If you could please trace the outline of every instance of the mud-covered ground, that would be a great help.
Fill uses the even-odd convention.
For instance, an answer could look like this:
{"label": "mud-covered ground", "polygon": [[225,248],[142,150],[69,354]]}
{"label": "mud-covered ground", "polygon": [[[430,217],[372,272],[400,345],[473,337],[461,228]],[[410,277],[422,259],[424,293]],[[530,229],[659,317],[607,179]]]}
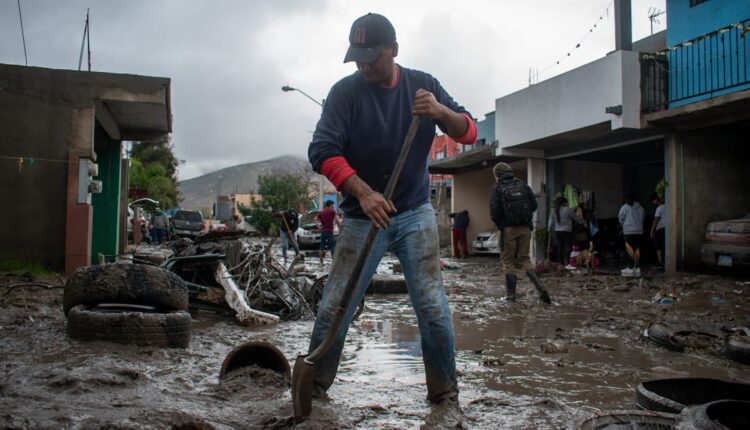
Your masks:
{"label": "mud-covered ground", "polygon": [[[710,377],[750,382],[750,367],[729,360],[720,355],[726,329],[750,323],[750,290],[743,279],[693,275],[637,279],[602,275],[549,275],[542,277],[554,299],[551,307],[540,303],[528,280],[521,281],[518,303],[503,302],[504,288],[496,259],[479,257],[452,262],[460,267],[443,273],[454,317],[461,402],[465,414],[464,427],[480,429],[515,428],[562,428],[599,410],[632,408],[635,386],[642,380],[681,376]],[[66,337],[61,288],[18,287],[7,293],[7,285],[20,282],[18,278],[0,277],[0,428],[103,428],[134,429],[291,428],[292,404],[288,382],[274,375],[247,368],[219,383],[218,376],[223,359],[234,347],[248,340],[266,339],[279,347],[290,361],[306,348],[312,321],[295,321],[262,328],[245,327],[228,318],[204,312],[194,314],[192,342],[188,349],[162,349],[75,341]],[[420,428],[429,414],[416,322],[405,295],[367,296],[366,310],[350,331],[339,374],[327,401],[314,401],[312,418],[296,427],[320,429],[341,428],[384,429]],[[687,352],[677,353],[655,346],[643,338],[644,331],[653,320],[666,322],[676,329],[689,329],[711,334],[694,341]],[[678,299],[674,305],[659,305],[652,300],[659,291],[672,292]],[[322,270],[310,262],[310,270]]]}

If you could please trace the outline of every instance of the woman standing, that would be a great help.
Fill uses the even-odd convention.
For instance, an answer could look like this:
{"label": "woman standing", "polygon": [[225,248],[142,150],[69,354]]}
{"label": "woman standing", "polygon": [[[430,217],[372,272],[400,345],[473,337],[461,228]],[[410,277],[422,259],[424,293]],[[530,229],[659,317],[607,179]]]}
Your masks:
{"label": "woman standing", "polygon": [[575,268],[569,264],[570,253],[573,237],[573,222],[583,224],[583,220],[579,219],[571,208],[567,206],[567,199],[563,197],[558,197],[553,204],[553,210],[550,215],[548,223],[548,230],[554,232],[554,236],[557,249],[557,257],[558,263],[566,266],[566,270]]}

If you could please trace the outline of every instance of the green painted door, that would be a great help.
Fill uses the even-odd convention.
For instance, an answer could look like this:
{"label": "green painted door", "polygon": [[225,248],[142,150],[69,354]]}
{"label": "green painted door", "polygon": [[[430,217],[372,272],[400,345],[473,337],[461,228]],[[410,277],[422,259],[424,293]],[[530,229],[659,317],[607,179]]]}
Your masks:
{"label": "green painted door", "polygon": [[114,261],[118,251],[120,214],[119,208],[120,198],[121,158],[121,142],[112,140],[101,127],[96,127],[94,149],[97,155],[98,175],[93,179],[102,181],[102,192],[92,194],[93,217],[92,236],[92,264],[98,263],[100,253],[106,256],[107,261]]}

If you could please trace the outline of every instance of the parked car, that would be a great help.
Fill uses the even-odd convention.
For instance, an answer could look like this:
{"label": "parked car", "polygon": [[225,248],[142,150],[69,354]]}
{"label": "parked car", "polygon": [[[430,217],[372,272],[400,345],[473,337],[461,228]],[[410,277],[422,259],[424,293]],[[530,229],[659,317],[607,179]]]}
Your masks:
{"label": "parked car", "polygon": [[491,231],[486,231],[478,234],[472,243],[472,252],[476,254],[499,254],[500,252],[498,248],[498,239],[500,235],[499,230],[495,230]]}
{"label": "parked car", "polygon": [[703,261],[707,266],[712,267],[742,268],[745,269],[750,268],[750,213],[745,218],[712,222],[707,225],[706,232],[706,239],[708,242],[701,246],[701,256]]}
{"label": "parked car", "polygon": [[150,240],[149,211],[159,206],[159,202],[149,198],[140,198],[128,204],[128,214],[126,224],[126,228],[129,240],[132,240],[133,236],[133,228],[135,223],[134,216],[134,207],[138,207],[140,212],[139,219],[139,223],[141,231],[141,236],[145,242],[150,243]]}
{"label": "parked car", "polygon": [[237,230],[245,231],[247,233],[258,233],[258,232],[257,228],[253,225],[251,224],[252,218],[251,216],[246,216],[242,218],[242,219],[237,225]]}
{"label": "parked car", "polygon": [[174,224],[175,234],[180,237],[196,237],[201,234],[203,234],[206,228],[201,212],[189,210],[177,210],[172,217],[172,223]]}
{"label": "parked car", "polygon": [[211,231],[224,232],[228,231],[228,228],[226,224],[220,223],[216,223],[211,226]]}
{"label": "parked car", "polygon": [[[302,249],[318,249],[320,245],[320,238],[321,232],[315,220],[315,218],[319,212],[318,210],[313,210],[305,213],[300,216],[300,226],[297,231],[295,236],[299,246]],[[334,223],[334,237],[338,236],[338,226]]]}

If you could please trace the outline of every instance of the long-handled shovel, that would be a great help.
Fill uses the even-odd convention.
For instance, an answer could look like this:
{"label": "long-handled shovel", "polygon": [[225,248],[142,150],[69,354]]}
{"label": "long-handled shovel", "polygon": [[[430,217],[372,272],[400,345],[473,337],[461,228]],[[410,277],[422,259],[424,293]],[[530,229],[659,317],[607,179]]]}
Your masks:
{"label": "long-handled shovel", "polygon": [[[340,327],[344,316],[350,304],[352,296],[358,284],[361,273],[378,231],[377,225],[373,224],[366,239],[344,291],[341,302],[336,309],[334,317],[323,341],[312,353],[298,355],[292,372],[292,395],[294,410],[294,417],[297,422],[304,420],[310,414],[312,406],[312,398],[313,380],[315,371],[314,367],[317,360],[329,350]],[[390,200],[413,143],[420,121],[420,116],[414,115],[409,129],[395,166],[384,193],[385,200]]]}

